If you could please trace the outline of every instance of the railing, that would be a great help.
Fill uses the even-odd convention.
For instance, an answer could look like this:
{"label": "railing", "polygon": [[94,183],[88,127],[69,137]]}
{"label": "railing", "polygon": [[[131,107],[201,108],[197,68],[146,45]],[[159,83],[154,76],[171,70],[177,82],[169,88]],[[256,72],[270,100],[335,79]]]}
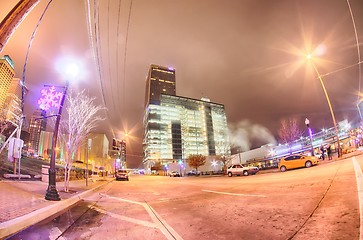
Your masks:
{"label": "railing", "polygon": [[[280,158],[290,154],[299,153],[311,150],[312,146],[314,149],[320,147],[320,145],[332,144],[337,141],[336,136],[335,128],[324,129],[320,132],[312,135],[312,142],[309,137],[303,137],[299,139],[284,145],[279,145],[273,148],[272,151],[271,157],[266,158],[263,160],[271,160],[275,158]],[[339,140],[345,139],[349,137],[349,128],[340,128],[338,134]]]}

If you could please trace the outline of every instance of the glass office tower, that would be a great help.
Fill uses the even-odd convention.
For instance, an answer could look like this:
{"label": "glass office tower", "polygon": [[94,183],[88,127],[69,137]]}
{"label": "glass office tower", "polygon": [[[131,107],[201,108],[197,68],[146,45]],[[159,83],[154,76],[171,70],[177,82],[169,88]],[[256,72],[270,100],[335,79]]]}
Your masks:
{"label": "glass office tower", "polygon": [[[225,147],[228,143],[227,122],[223,104],[213,103],[208,99],[199,100],[190,98],[167,94],[163,94],[161,91],[158,99],[150,100],[146,99],[147,104],[144,117],[144,168],[149,169],[157,163],[164,164],[187,159],[190,154],[201,154],[205,156],[224,155],[230,155],[230,149]],[[147,79],[149,82],[154,80]],[[175,70],[174,72],[174,80],[175,78]]]}
{"label": "glass office tower", "polygon": [[14,64],[11,58],[7,55],[6,55],[0,58],[0,112],[2,112],[4,108],[4,106],[7,96],[8,96],[11,83],[14,76],[15,75]]}
{"label": "glass office tower", "polygon": [[44,156],[43,150],[41,146],[40,147],[41,132],[46,130],[47,123],[46,112],[45,110],[40,109],[36,109],[33,114],[30,120],[29,127],[28,132],[29,130],[30,135],[29,140],[29,150],[32,154],[37,155]]}
{"label": "glass office tower", "polygon": [[149,104],[159,104],[161,94],[176,95],[176,87],[175,70],[172,68],[165,67],[153,64],[151,64],[149,71],[146,86],[145,107]]}

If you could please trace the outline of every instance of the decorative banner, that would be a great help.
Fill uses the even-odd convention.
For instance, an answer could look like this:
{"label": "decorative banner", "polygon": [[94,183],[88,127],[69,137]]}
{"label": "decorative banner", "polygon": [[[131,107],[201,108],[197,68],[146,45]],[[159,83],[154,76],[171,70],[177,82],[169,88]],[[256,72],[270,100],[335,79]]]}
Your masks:
{"label": "decorative banner", "polygon": [[56,92],[55,87],[53,86],[48,89],[45,89],[41,90],[41,94],[42,96],[38,101],[39,107],[44,110],[49,110],[51,107],[58,108],[60,107],[60,103],[63,95],[63,92]]}

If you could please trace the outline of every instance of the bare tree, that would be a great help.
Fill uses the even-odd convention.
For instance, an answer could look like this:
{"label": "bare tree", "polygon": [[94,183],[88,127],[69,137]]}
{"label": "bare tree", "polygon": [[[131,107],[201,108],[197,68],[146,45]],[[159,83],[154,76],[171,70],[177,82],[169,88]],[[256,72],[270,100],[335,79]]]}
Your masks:
{"label": "bare tree", "polygon": [[206,156],[204,156],[200,154],[193,154],[189,156],[187,160],[189,166],[196,169],[196,171],[198,171],[198,167],[203,166],[206,162]]}
{"label": "bare tree", "polygon": [[227,171],[227,167],[229,164],[231,159],[231,147],[228,141],[217,141],[215,145],[216,147],[216,149],[219,154],[216,155],[216,160],[221,161],[223,165],[222,169],[225,174]]}
{"label": "bare tree", "polygon": [[281,122],[281,126],[278,132],[278,135],[281,142],[290,145],[291,142],[298,139],[299,138],[303,135],[303,130],[302,130],[299,128],[298,121],[296,117],[291,117],[293,118],[286,119],[282,119]]}
{"label": "bare tree", "polygon": [[64,170],[65,178],[64,191],[67,192],[69,191],[69,184],[71,168],[72,168],[73,158],[79,147],[83,144],[86,137],[88,133],[96,127],[98,122],[104,120],[100,115],[99,117],[99,112],[105,109],[105,108],[94,103],[95,98],[88,97],[83,90],[75,95],[70,94],[67,98],[68,105],[67,106],[68,119],[66,119],[61,123],[60,134],[62,140],[65,144],[66,151],[65,156]]}
{"label": "bare tree", "polygon": [[286,119],[282,119],[281,122],[281,126],[278,132],[278,135],[280,139],[283,143],[288,143],[298,139],[299,138],[303,135],[303,132],[299,127],[297,118],[293,117],[292,118]]}
{"label": "bare tree", "polygon": [[223,174],[226,174],[227,172],[227,167],[230,163],[231,158],[232,159],[230,155],[229,156],[227,155],[216,155],[216,160],[220,161],[220,163],[221,161],[223,165],[222,168]]}
{"label": "bare tree", "polygon": [[10,127],[11,127],[11,123],[6,119],[6,111],[4,108],[0,113],[0,134],[4,134],[5,131]]}

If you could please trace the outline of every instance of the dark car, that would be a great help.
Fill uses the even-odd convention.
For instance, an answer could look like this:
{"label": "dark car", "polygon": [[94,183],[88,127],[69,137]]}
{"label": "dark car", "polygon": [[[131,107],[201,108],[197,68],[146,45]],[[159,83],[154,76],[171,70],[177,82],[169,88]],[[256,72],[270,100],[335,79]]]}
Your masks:
{"label": "dark car", "polygon": [[188,176],[193,176],[194,175],[199,176],[200,175],[200,171],[192,170],[188,172]]}
{"label": "dark car", "polygon": [[171,171],[173,172],[169,172],[169,176],[172,177],[180,177],[180,173],[176,171]]}
{"label": "dark car", "polygon": [[121,169],[119,171],[118,169],[115,175],[116,179],[117,180],[124,180],[129,181],[129,176],[127,170]]}

